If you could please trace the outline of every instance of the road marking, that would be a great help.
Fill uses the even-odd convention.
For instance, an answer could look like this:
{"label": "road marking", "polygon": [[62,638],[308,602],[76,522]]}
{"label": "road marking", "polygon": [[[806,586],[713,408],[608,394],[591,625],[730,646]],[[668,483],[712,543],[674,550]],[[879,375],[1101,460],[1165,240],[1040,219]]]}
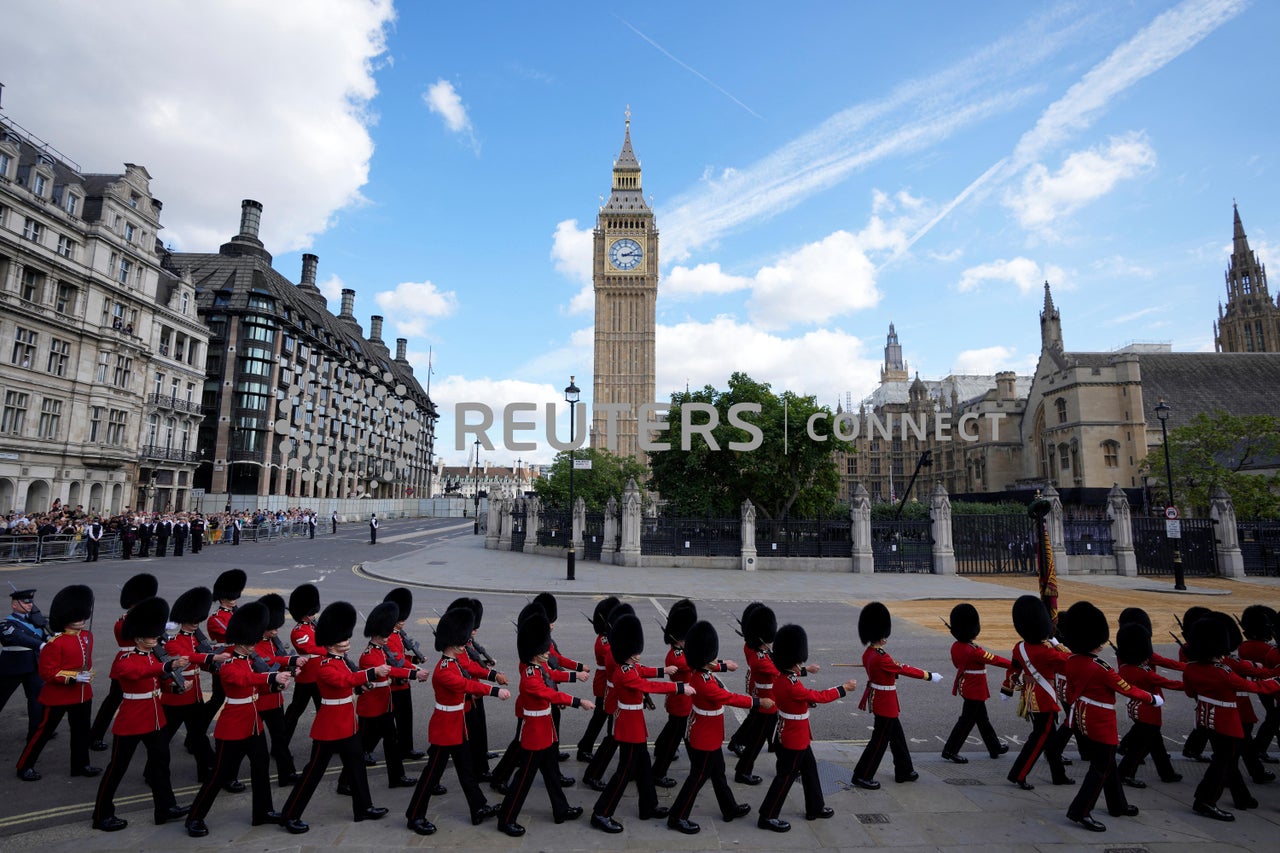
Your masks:
{"label": "road marking", "polygon": [[281,572],[288,571],[288,568],[280,568],[282,569],[270,570],[261,572],[261,574],[267,575]]}
{"label": "road marking", "polygon": [[662,616],[664,620],[668,617],[668,612],[661,605],[656,598],[650,596],[649,600]]}

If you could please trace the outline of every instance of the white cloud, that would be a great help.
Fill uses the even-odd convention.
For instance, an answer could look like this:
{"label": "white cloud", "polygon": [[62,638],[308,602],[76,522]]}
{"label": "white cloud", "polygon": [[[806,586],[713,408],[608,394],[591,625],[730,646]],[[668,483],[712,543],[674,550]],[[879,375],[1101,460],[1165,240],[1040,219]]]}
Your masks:
{"label": "white cloud", "polygon": [[962,351],[957,355],[952,371],[957,374],[988,375],[1005,370],[1016,369],[1014,362],[1016,348],[997,345],[983,348]]}
{"label": "white cloud", "polygon": [[455,134],[472,133],[472,126],[467,110],[452,83],[440,78],[422,96],[430,112],[441,116],[447,129]]}
{"label": "white cloud", "polygon": [[[1167,306],[1153,306],[1134,311],[1130,313],[1112,318],[1106,321],[1106,325],[1117,325],[1126,324],[1150,315],[1163,312],[1167,310]],[[1146,323],[1145,328],[1153,328],[1155,323]]]}
{"label": "white cloud", "polygon": [[728,293],[749,288],[752,283],[751,279],[731,275],[722,271],[719,263],[707,263],[691,268],[680,266],[675,267],[662,279],[661,294],[664,298],[683,298]]}
{"label": "white cloud", "polygon": [[[340,306],[341,296],[341,291],[347,287],[345,283],[336,273],[323,281],[319,281],[317,285],[328,302],[331,306],[336,305]],[[335,309],[333,313],[338,313]]]}
{"label": "white cloud", "polygon": [[957,289],[961,292],[969,292],[977,290],[986,282],[1012,282],[1024,296],[1031,292],[1047,280],[1056,285],[1060,285],[1065,275],[1062,269],[1054,265],[1046,265],[1042,270],[1039,264],[1027,258],[1019,256],[1009,260],[1001,259],[971,267],[963,271]]}
{"label": "white cloud", "polygon": [[[452,464],[464,464],[473,450],[474,435],[463,435],[457,415],[459,404],[472,403],[486,406],[493,414],[493,425],[485,432],[496,449],[492,451],[481,449],[481,460],[501,465],[511,464],[518,457],[527,462],[550,463],[555,453],[546,438],[545,403],[558,403],[559,438],[568,440],[568,413],[562,389],[543,383],[535,383],[511,379],[469,378],[458,375],[450,375],[433,384],[430,392],[439,409],[436,450]],[[503,443],[503,408],[510,403],[535,403],[537,412],[519,414],[516,419],[535,423],[534,429],[513,432],[513,439],[518,442],[531,441],[538,445],[537,450],[507,450]],[[467,414],[466,422],[474,427],[479,421],[479,414]]]}
{"label": "white cloud", "polygon": [[1106,144],[1070,154],[1055,174],[1039,163],[1031,165],[1023,177],[1020,189],[1006,191],[1004,203],[1016,213],[1022,226],[1030,230],[1043,230],[1051,228],[1055,222],[1108,193],[1122,180],[1131,178],[1155,167],[1156,153],[1141,133],[1130,133],[1123,136],[1110,138]]}
{"label": "white cloud", "polygon": [[576,218],[558,222],[552,238],[551,258],[557,271],[581,287],[571,300],[567,311],[571,314],[585,313],[594,309],[594,300],[592,276],[593,252],[593,232],[592,228],[580,229]]}
{"label": "white cloud", "polygon": [[876,286],[875,267],[867,252],[892,248],[906,238],[902,233],[886,229],[878,217],[874,217],[868,227],[857,235],[840,230],[818,242],[809,244],[757,272],[748,305],[753,321],[765,329],[780,329],[796,323],[819,323],[855,310],[874,307],[882,296]]}
{"label": "white cloud", "polygon": [[22,23],[28,33],[57,33],[58,53],[75,61],[50,61],[47,41],[8,32],[4,38],[7,115],[43,138],[52,140],[87,172],[121,172],[125,161],[141,164],[153,175],[152,190],[165,204],[162,238],[182,251],[210,251],[236,233],[241,199],[254,198],[265,205],[260,238],[277,251],[303,250],[345,208],[361,203],[373,149],[369,104],[377,92],[373,71],[384,55],[387,28],[396,16],[391,0],[280,0],[270,3],[177,3],[164,6],[163,28],[166,33],[197,33],[195,38],[149,37],[144,49],[104,48],[137,43],[140,22],[154,23],[156,4],[139,0],[87,4],[70,0],[23,4]]}
{"label": "white cloud", "polygon": [[458,306],[457,294],[453,291],[442,291],[431,281],[399,283],[393,290],[378,292],[374,298],[385,317],[389,317],[399,335],[416,336],[424,334],[429,324],[438,319],[449,316],[455,312]]}

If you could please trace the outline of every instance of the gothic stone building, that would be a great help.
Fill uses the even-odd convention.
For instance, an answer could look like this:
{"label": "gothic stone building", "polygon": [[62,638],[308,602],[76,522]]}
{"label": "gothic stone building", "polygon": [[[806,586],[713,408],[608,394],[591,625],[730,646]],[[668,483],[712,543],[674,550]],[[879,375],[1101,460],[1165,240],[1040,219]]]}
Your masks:
{"label": "gothic stone building", "polygon": [[1237,207],[1233,205],[1234,214],[1233,250],[1225,275],[1228,300],[1225,307],[1219,302],[1219,316],[1213,325],[1216,352],[1239,353],[1280,353],[1280,308],[1269,294],[1265,267],[1250,249]]}

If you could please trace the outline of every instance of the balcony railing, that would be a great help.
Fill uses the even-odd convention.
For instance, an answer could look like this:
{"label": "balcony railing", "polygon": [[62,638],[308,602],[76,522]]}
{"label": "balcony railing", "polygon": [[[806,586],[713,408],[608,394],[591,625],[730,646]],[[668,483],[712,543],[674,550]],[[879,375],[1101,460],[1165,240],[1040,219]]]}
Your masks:
{"label": "balcony railing", "polygon": [[198,452],[190,450],[185,450],[154,445],[145,445],[140,449],[139,456],[144,459],[184,462],[200,462],[200,456]]}
{"label": "balcony railing", "polygon": [[158,394],[152,393],[148,398],[148,404],[178,411],[200,414],[204,409],[199,401],[190,401],[171,395]]}

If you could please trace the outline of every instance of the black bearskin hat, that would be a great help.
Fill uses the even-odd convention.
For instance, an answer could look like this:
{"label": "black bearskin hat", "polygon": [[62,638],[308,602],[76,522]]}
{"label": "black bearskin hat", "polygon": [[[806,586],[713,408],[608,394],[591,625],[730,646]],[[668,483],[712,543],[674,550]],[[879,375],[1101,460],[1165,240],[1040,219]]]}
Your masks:
{"label": "black bearskin hat", "polygon": [[737,632],[739,636],[745,636],[746,627],[749,621],[750,616],[758,607],[763,606],[761,602],[753,601],[745,607],[741,616],[738,620],[739,627]]}
{"label": "black bearskin hat", "polygon": [[299,622],[318,613],[320,609],[320,597],[318,589],[314,584],[306,583],[295,588],[291,594],[288,603],[288,609],[291,616],[295,621]]}
{"label": "black bearskin hat", "polygon": [[773,660],[779,671],[784,672],[797,664],[803,664],[808,659],[808,648],[807,633],[803,627],[795,624],[789,624],[781,627],[777,632],[772,651]]}
{"label": "black bearskin hat", "polygon": [[1225,613],[1214,611],[1209,616],[1222,622],[1226,627],[1228,635],[1228,654],[1235,653],[1244,640],[1240,627],[1232,617]]}
{"label": "black bearskin hat", "polygon": [[558,614],[558,607],[556,597],[552,594],[548,592],[542,592],[534,597],[533,601],[541,605],[549,622],[553,624],[557,622]]}
{"label": "black bearskin hat", "polygon": [[478,630],[482,622],[483,610],[483,606],[479,598],[461,597],[452,602],[447,609],[451,610],[459,608],[465,608],[471,611],[473,615],[473,622],[472,631]]}
{"label": "black bearskin hat", "polygon": [[719,647],[718,634],[715,628],[711,623],[704,620],[696,622],[689,628],[684,637],[684,654],[688,667],[695,672],[704,668],[718,657]]}
{"label": "black bearskin hat", "polygon": [[156,596],[158,591],[158,580],[154,575],[147,573],[139,573],[126,580],[121,588],[119,601],[122,609],[128,610],[143,600]]}
{"label": "black bearskin hat", "polygon": [[468,607],[455,607],[446,611],[437,623],[434,644],[436,651],[442,652],[451,647],[460,647],[466,645],[472,635],[475,617],[473,611]]}
{"label": "black bearskin hat", "polygon": [[608,620],[610,631],[619,618],[625,615],[636,615],[632,605],[626,602],[622,602],[615,606],[610,612],[608,616]]}
{"label": "black bearskin hat", "polygon": [[972,642],[979,634],[981,629],[979,612],[972,604],[966,602],[955,605],[950,614],[950,632],[955,639],[960,642]]}
{"label": "black bearskin hat", "polygon": [[532,615],[540,614],[546,618],[546,612],[540,603],[535,600],[525,605],[518,614],[516,621],[517,631],[519,625]]}
{"label": "black bearskin hat", "polygon": [[396,624],[399,620],[399,612],[396,604],[391,601],[384,601],[373,608],[366,620],[363,632],[365,637],[389,637],[394,630]]}
{"label": "black bearskin hat", "polygon": [[668,613],[668,617],[663,630],[664,643],[671,644],[683,641],[688,630],[698,619],[696,606],[688,599],[681,599],[672,605]]}
{"label": "black bearskin hat", "polygon": [[400,621],[406,621],[412,611],[413,599],[413,595],[410,589],[403,587],[399,587],[391,589],[384,598],[384,601],[394,602],[397,606]]}
{"label": "black bearskin hat", "polygon": [[1105,644],[1111,635],[1106,615],[1089,601],[1077,601],[1061,615],[1060,624],[1066,645],[1076,654],[1089,654]]}
{"label": "black bearskin hat", "polygon": [[744,610],[744,621],[742,627],[745,644],[754,649],[758,649],[763,645],[774,641],[777,630],[777,621],[773,610],[764,604],[760,604],[748,612]]}
{"label": "black bearskin hat", "polygon": [[1266,605],[1256,604],[1248,607],[1243,611],[1240,622],[1243,633],[1247,639],[1266,642],[1272,639],[1274,631],[1273,624],[1277,613]]}
{"label": "black bearskin hat", "polygon": [[1214,618],[1200,618],[1186,629],[1186,655],[1191,660],[1204,663],[1209,662],[1215,658],[1225,656],[1229,650],[1229,636],[1226,626],[1221,620]]}
{"label": "black bearskin hat", "polygon": [[612,654],[616,663],[620,666],[628,662],[630,658],[641,653],[644,648],[643,627],[638,617],[633,614],[624,614],[614,621],[609,637],[609,642]]}
{"label": "black bearskin hat", "polygon": [[242,569],[230,569],[220,574],[215,581],[212,592],[215,600],[236,600],[240,598],[247,583],[247,575]]}
{"label": "black bearskin hat", "polygon": [[535,657],[550,650],[551,636],[550,622],[546,615],[539,608],[520,621],[517,630],[517,648],[520,661],[526,663],[533,663]]}
{"label": "black bearskin hat", "polygon": [[1182,627],[1184,631],[1189,629],[1194,623],[1204,616],[1212,612],[1209,608],[1203,606],[1195,605],[1187,609],[1184,614],[1182,622]]}
{"label": "black bearskin hat", "polygon": [[1146,611],[1139,607],[1128,607],[1121,611],[1118,620],[1118,625],[1122,627],[1133,622],[1142,625],[1146,630],[1149,636],[1153,634],[1152,626],[1150,618]]}
{"label": "black bearskin hat", "polygon": [[1037,596],[1027,594],[1016,599],[1012,607],[1012,620],[1016,631],[1025,642],[1038,643],[1045,641],[1053,634],[1053,627],[1048,613],[1042,600]]}
{"label": "black bearskin hat", "polygon": [[315,629],[315,643],[327,647],[349,640],[353,635],[358,618],[355,607],[346,601],[335,601],[325,607],[317,621]]}
{"label": "black bearskin hat", "polygon": [[1119,663],[1136,665],[1144,663],[1153,655],[1151,636],[1139,622],[1128,622],[1119,628],[1116,635],[1116,655]]}
{"label": "black bearskin hat", "polygon": [[282,596],[276,593],[268,593],[257,600],[267,607],[269,616],[265,630],[277,630],[283,626],[286,618],[286,604]]}
{"label": "black bearskin hat", "polygon": [[590,621],[597,635],[607,635],[609,628],[609,614],[620,602],[616,596],[608,596],[597,603]]}
{"label": "black bearskin hat", "polygon": [[121,630],[121,636],[127,642],[140,638],[160,638],[165,632],[165,626],[169,616],[169,605],[165,600],[157,597],[151,597],[135,603],[125,616]]}
{"label": "black bearskin hat", "polygon": [[56,633],[62,632],[71,623],[87,620],[91,617],[94,607],[94,595],[92,589],[87,586],[78,584],[65,587],[56,593],[50,604],[48,619],[51,630]]}
{"label": "black bearskin hat", "polygon": [[213,599],[211,591],[205,587],[195,587],[181,594],[173,603],[170,610],[170,619],[177,624],[198,624],[207,618],[212,607]]}
{"label": "black bearskin hat", "polygon": [[865,645],[877,642],[888,638],[891,633],[891,616],[887,607],[882,602],[869,602],[861,611],[858,622],[858,632],[860,641]]}
{"label": "black bearskin hat", "polygon": [[[231,645],[253,646],[263,639],[263,634],[268,628],[270,617],[270,608],[260,600],[247,604],[237,609],[229,619],[226,631],[226,642]],[[320,634],[317,630],[317,641]]]}

